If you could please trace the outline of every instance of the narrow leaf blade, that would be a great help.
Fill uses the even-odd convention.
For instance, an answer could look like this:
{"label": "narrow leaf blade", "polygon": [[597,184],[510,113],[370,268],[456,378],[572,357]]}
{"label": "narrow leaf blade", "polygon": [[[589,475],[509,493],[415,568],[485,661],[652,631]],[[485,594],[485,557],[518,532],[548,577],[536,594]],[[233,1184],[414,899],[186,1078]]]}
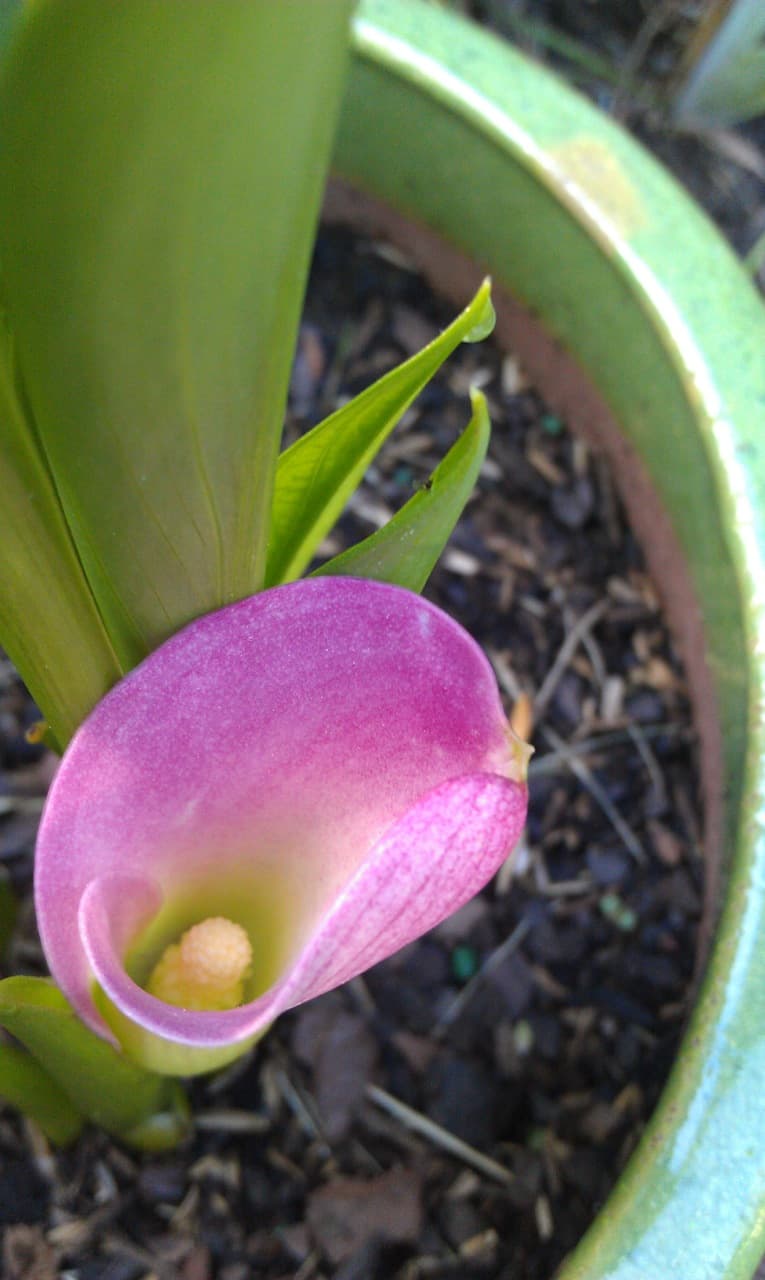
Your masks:
{"label": "narrow leaf blade", "polygon": [[22,676],[50,726],[57,746],[62,749],[85,716],[122,674],[80,564],[48,470],[38,448],[16,384],[12,346],[4,321],[0,316],[0,491],[2,495],[2,517],[0,521],[0,641]]}
{"label": "narrow leaf blade", "polygon": [[294,579],[305,570],[321,540],[336,521],[367,468],[401,416],[451,352],[462,342],[479,341],[491,331],[495,319],[490,296],[490,282],[486,279],[467,308],[426,348],[384,377],[306,434],[280,456],[277,468],[265,584],[271,586]]}
{"label": "narrow leaf blade", "polygon": [[146,0],[114,5],[98,0],[36,0],[15,30],[0,76],[0,245],[10,318],[35,421],[87,576],[122,661],[129,666],[190,619],[262,586],[270,498],[297,324],[342,84],[351,1],[227,0],[219,5]]}
{"label": "narrow leaf blade", "polygon": [[12,977],[0,982],[0,1024],[21,1042],[85,1117],[125,1141],[144,1148],[158,1150],[175,1146],[188,1131],[188,1112],[183,1093],[175,1082],[148,1072],[130,1062],[105,1041],[86,1028],[54,985],[43,978]]}
{"label": "narrow leaf blade", "polygon": [[51,1141],[58,1145],[66,1145],[76,1139],[82,1128],[82,1118],[69,1099],[55,1082],[29,1053],[13,1045],[2,1043],[0,1047],[0,1097],[36,1122]]}
{"label": "narrow leaf blade", "polygon": [[374,579],[405,587],[416,592],[421,591],[448,541],[475,484],[488,447],[490,432],[490,423],[485,397],[475,389],[471,394],[473,413],[471,421],[427,482],[385,526],[363,541],[325,563],[311,575],[335,575]]}

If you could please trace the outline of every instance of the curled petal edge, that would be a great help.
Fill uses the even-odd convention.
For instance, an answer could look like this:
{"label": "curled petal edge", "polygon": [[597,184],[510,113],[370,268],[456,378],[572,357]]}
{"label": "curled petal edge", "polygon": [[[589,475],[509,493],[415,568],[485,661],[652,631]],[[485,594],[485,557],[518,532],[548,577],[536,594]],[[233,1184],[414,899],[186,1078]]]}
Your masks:
{"label": "curled petal edge", "polygon": [[[258,998],[235,1009],[218,1013],[191,1012],[162,1003],[139,986],[126,973],[122,959],[127,923],[106,909],[106,886],[94,880],[82,896],[79,915],[81,937],[100,992],[97,1000],[101,1013],[127,1051],[150,1068],[168,1074],[189,1074],[214,1069],[235,1057],[263,1033],[279,1014],[347,981],[434,927],[482,888],[506,858],[522,832],[527,806],[526,785],[499,776],[482,773],[455,778],[432,789],[380,837],[281,978]],[[157,901],[157,888],[145,880],[138,889],[139,913]]]}

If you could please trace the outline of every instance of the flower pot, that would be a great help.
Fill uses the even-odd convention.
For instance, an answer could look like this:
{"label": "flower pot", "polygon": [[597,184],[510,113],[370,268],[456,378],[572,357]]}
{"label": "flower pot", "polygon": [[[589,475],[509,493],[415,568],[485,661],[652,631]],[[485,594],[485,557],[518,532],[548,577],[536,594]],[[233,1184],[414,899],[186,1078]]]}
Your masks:
{"label": "flower pot", "polygon": [[542,68],[447,11],[412,0],[364,0],[355,21],[351,74],[336,150],[336,181],[328,198],[328,216],[349,220],[400,245],[442,293],[461,301],[486,269],[495,280],[499,339],[518,353],[548,402],[609,456],[632,522],[643,545],[687,669],[702,754],[707,882],[696,1005],[675,1068],[644,1138],[594,1225],[562,1269],[561,1280],[660,1280],[672,1274],[691,1280],[749,1277],[764,1249],[765,1110],[758,1101],[765,1062],[765,868],[762,690],[765,673],[765,619],[762,596],[765,463],[757,435],[765,405],[765,309],[737,262],[701,212],[635,142]]}

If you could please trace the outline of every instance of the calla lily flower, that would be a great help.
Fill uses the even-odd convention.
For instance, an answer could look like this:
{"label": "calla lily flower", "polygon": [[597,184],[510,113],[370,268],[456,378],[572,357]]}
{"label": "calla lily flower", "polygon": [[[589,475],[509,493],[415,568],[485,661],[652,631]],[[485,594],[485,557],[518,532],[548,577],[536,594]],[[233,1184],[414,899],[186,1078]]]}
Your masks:
{"label": "calla lily flower", "polygon": [[278,587],[199,619],[162,645],[99,703],[73,739],[55,779],[41,824],[36,859],[36,905],[41,937],[53,976],[86,1023],[152,1069],[179,1075],[210,1069],[238,1055],[281,1013],[348,980],[433,927],[478,891],[506,858],[522,829],[526,811],[526,749],[507,724],[489,663],[469,635],[439,609],[402,588],[348,578],[316,578]]}

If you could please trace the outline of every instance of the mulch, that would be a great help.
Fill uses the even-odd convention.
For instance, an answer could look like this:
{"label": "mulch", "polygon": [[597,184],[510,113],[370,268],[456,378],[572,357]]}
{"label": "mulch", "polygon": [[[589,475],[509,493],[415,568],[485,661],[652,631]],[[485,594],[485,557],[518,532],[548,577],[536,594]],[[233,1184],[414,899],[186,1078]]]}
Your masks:
{"label": "mulch", "polygon": [[[517,360],[487,344],[461,348],[412,408],[370,472],[323,551],[328,555],[376,528],[423,482],[468,420],[471,382],[486,392],[494,425],[492,446],[477,489],[425,593],[465,624],[487,650],[514,722],[534,735],[528,831],[516,854],[481,895],[429,935],[341,989],[283,1017],[253,1052],[222,1075],[193,1083],[196,1133],[187,1146],[165,1157],[144,1157],[91,1130],[70,1150],[53,1152],[35,1129],[7,1110],[0,1112],[0,1220],[4,1226],[3,1273],[10,1280],[106,1280],[171,1279],[417,1280],[421,1277],[545,1280],[586,1229],[638,1140],[674,1057],[687,1013],[703,887],[702,840],[695,745],[684,678],[654,590],[605,465],[541,401]],[[333,229],[319,239],[292,381],[289,434],[303,430],[431,338],[452,316],[392,250]],[[0,670],[0,859],[23,902],[9,951],[14,971],[40,972],[41,960],[29,903],[32,845],[52,762],[22,736],[36,712],[7,663]]]}

